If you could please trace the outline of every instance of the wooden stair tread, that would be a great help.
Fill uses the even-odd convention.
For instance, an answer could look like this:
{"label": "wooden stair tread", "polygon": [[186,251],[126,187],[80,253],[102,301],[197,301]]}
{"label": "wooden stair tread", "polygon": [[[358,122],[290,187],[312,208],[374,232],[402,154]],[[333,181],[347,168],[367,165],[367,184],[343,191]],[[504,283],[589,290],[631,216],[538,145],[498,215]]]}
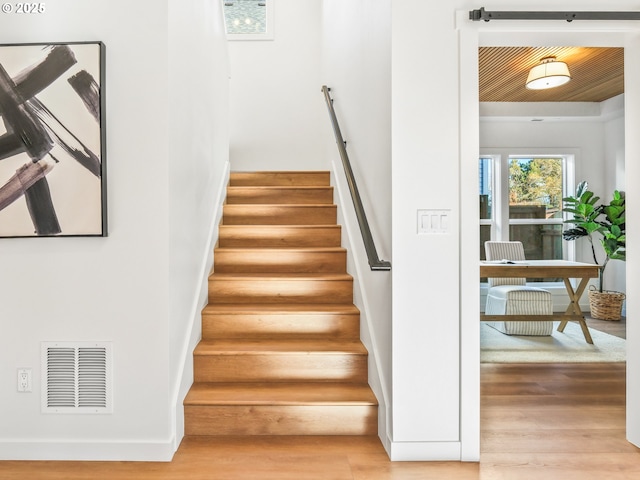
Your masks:
{"label": "wooden stair tread", "polygon": [[274,304],[221,303],[207,305],[202,312],[202,339],[241,338],[321,339],[328,338],[360,339],[360,311],[352,304],[292,304],[288,303]]}
{"label": "wooden stair tread", "polygon": [[263,190],[267,191],[280,190],[296,190],[300,189],[309,190],[324,190],[333,189],[333,187],[329,185],[261,185],[234,185],[227,187],[227,192],[231,191],[252,190]]}
{"label": "wooden stair tread", "polygon": [[320,341],[305,339],[256,339],[252,340],[236,339],[217,339],[215,340],[201,340],[194,350],[194,355],[269,355],[298,354],[303,353],[309,355],[317,354],[326,355],[332,354],[347,355],[367,355],[367,350],[359,340],[342,340],[324,339]]}
{"label": "wooden stair tread", "polygon": [[319,304],[298,304],[294,305],[290,304],[208,304],[203,310],[203,314],[306,314],[310,315],[331,313],[336,314],[352,314],[356,315],[360,313],[359,309],[353,304]]}
{"label": "wooden stair tread", "polygon": [[344,273],[299,273],[295,272],[277,273],[223,273],[215,272],[210,275],[208,284],[209,302],[218,304],[257,303],[299,304],[318,303],[340,304],[353,303],[353,277]]}
{"label": "wooden stair tread", "polygon": [[221,224],[219,228],[219,246],[261,246],[265,247],[284,246],[341,246],[341,226],[336,224],[300,225],[227,225]]}
{"label": "wooden stair tread", "polygon": [[335,224],[337,217],[337,206],[333,204],[224,204],[222,224],[227,225],[320,225]]}
{"label": "wooden stair tread", "polygon": [[330,173],[327,171],[260,171],[256,172],[230,172],[229,186],[257,185],[261,186],[270,185],[313,185],[328,186],[330,183]]}
{"label": "wooden stair tread", "polygon": [[346,273],[347,251],[341,247],[272,248],[219,247],[214,249],[214,272],[223,273]]}
{"label": "wooden stair tread", "polygon": [[250,232],[254,230],[277,231],[311,231],[321,229],[329,229],[340,230],[342,225],[334,224],[320,224],[306,225],[302,224],[282,225],[248,225],[244,224],[232,225],[223,225],[219,225],[221,230],[238,231],[246,231]]}
{"label": "wooden stair tread", "polygon": [[267,203],[269,204],[258,203],[234,204],[226,203],[223,208],[238,209],[242,210],[255,208],[256,209],[282,208],[287,209],[296,209],[309,210],[317,208],[324,209],[337,209],[337,204],[331,204],[320,203],[310,204],[301,204],[279,203]]}
{"label": "wooden stair tread", "polygon": [[302,204],[313,203],[314,198],[316,203],[327,204],[333,203],[333,187],[321,185],[248,185],[244,186],[231,186],[227,187],[227,204],[237,204],[252,203],[254,200],[256,204],[273,203],[280,203],[273,200],[279,200],[284,204],[294,204],[300,201]]}
{"label": "wooden stair tread", "polygon": [[332,186],[309,186],[305,185],[297,186],[239,186],[227,187],[226,204],[333,204],[334,191]]}
{"label": "wooden stair tread", "polygon": [[210,279],[214,277],[219,280],[232,281],[240,281],[260,279],[262,281],[275,281],[279,280],[294,281],[312,281],[316,280],[333,281],[338,281],[351,280],[352,276],[348,274],[336,273],[219,273],[215,272],[210,275]]}
{"label": "wooden stair tread", "polygon": [[270,253],[283,253],[287,252],[298,253],[342,253],[347,251],[344,247],[330,246],[325,247],[216,247],[214,251],[223,251],[227,253],[236,253],[234,252],[243,253],[243,252],[258,253],[263,252],[267,254]]}
{"label": "wooden stair tread", "polygon": [[379,405],[368,384],[334,384],[322,382],[280,382],[216,383],[203,383],[194,383],[183,404],[188,405],[349,405]]}

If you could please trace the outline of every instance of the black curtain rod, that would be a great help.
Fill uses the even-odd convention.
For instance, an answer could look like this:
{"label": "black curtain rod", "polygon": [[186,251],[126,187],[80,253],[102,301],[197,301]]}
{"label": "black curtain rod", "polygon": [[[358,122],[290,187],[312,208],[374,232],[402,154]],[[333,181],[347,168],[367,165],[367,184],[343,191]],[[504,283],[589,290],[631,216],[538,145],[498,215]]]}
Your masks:
{"label": "black curtain rod", "polygon": [[469,19],[473,21],[478,21],[483,20],[488,23],[491,20],[565,20],[568,22],[575,20],[640,20],[640,12],[608,12],[604,11],[578,12],[566,12],[554,11],[550,12],[514,11],[501,11],[487,12],[484,7],[477,10],[469,11]]}

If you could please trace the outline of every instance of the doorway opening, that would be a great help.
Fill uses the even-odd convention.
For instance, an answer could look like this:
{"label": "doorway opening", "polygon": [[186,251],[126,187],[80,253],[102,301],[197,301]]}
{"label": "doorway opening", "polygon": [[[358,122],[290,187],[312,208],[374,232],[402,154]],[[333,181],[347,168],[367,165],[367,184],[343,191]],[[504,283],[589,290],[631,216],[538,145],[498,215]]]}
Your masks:
{"label": "doorway opening", "polygon": [[[526,260],[565,260],[591,263],[589,246],[563,240],[563,231],[570,227],[563,223],[574,217],[563,211],[563,199],[574,194],[576,183],[586,179],[594,189],[614,191],[624,184],[624,159],[616,160],[615,152],[624,150],[624,58],[623,47],[479,47],[480,147],[479,171],[480,219],[481,260],[484,240],[517,241],[523,243]],[[558,332],[556,324],[550,334],[529,337],[535,324],[520,324],[520,331],[510,324],[486,322],[481,325],[481,384],[484,394],[482,408],[482,432],[490,431],[480,452],[495,453],[506,448],[493,438],[508,438],[512,449],[524,437],[526,443],[517,448],[536,448],[528,444],[545,437],[547,432],[561,433],[568,424],[565,419],[570,411],[573,415],[573,430],[587,432],[593,417],[593,399],[570,393],[584,388],[587,377],[594,393],[609,404],[610,422],[619,423],[624,417],[624,370],[618,365],[607,368],[607,358],[618,359],[620,355],[593,355],[603,363],[574,363],[585,358],[571,351],[576,340],[579,351],[599,348],[587,344],[576,324],[570,323],[563,332]],[[529,90],[524,86],[528,70],[542,59],[553,56],[571,66],[572,78],[569,83],[542,91]],[[562,278],[529,278],[526,283],[552,293],[553,312],[565,312],[569,302]],[[503,425],[495,419],[517,412],[531,412],[526,416],[537,420]],[[587,317],[588,327],[597,338],[595,344],[602,344],[607,333],[599,333],[606,322]],[[626,324],[623,320],[609,330],[623,340],[626,336]],[[612,290],[625,291],[623,274],[619,282],[615,275],[609,281]],[[555,412],[539,412],[539,405],[550,402],[556,401]],[[624,341],[612,339],[613,344],[625,350]],[[565,438],[561,442],[570,449],[571,439]],[[611,376],[618,379],[614,389],[610,382]],[[577,334],[570,342],[564,342],[571,333]],[[503,325],[497,335],[490,329]],[[514,376],[506,387],[503,379]],[[495,391],[496,385],[503,389],[502,395]],[[582,301],[583,311],[588,312],[588,305]],[[609,115],[601,115],[603,111],[616,111]],[[602,374],[604,368],[610,375]]]}
{"label": "doorway opening", "polygon": [[[474,99],[478,102],[478,47],[485,46],[578,45],[625,48],[625,58],[630,59],[640,51],[640,41],[636,32],[639,26],[617,23],[613,26],[609,22],[607,31],[603,32],[602,25],[597,25],[601,30],[595,31],[593,22],[578,31],[564,32],[562,26],[548,22],[539,22],[540,29],[535,31],[529,26],[521,31],[511,21],[506,27],[482,25],[475,29],[462,30],[461,41],[461,104],[463,120],[461,126],[461,155],[462,169],[474,168],[474,175],[462,176],[462,192],[467,188],[474,188],[474,198],[463,193],[462,203],[477,208],[478,176],[477,172],[480,140],[483,127],[480,123],[481,109],[477,102],[475,108],[467,103]],[[462,349],[464,353],[469,349],[470,355],[463,354],[462,364],[463,378],[471,376],[478,365],[473,359],[474,351],[472,342],[479,341],[478,316],[462,308]],[[640,117],[640,93],[629,87],[640,78],[640,68],[631,65],[625,72],[627,89],[624,100],[625,112],[622,119],[623,131],[632,132],[633,125],[638,125]],[[477,217],[473,226],[470,219],[462,225],[462,237],[470,239],[462,241],[461,262],[478,260],[478,244],[480,240]],[[633,349],[627,349],[627,405],[631,405],[640,398],[640,382],[636,382],[634,374],[640,367],[640,355]],[[636,444],[640,442],[640,417],[627,408],[626,433],[628,440]],[[629,185],[640,173],[640,168],[623,162],[621,171],[618,165],[611,168],[620,180],[626,178]],[[632,135],[627,134],[623,140],[623,151],[627,158],[631,158],[640,151],[640,142]],[[479,280],[462,275],[462,297],[474,296],[473,290],[479,291]],[[632,260],[622,277],[626,283],[626,287],[630,292],[638,281],[633,271],[636,262]],[[640,339],[640,333],[631,328],[626,333],[629,345]],[[627,191],[627,204],[637,205],[639,192]],[[634,310],[633,301],[627,303],[626,314],[631,314]],[[473,435],[473,428],[463,429],[463,434]],[[516,127],[509,127],[504,129],[506,133],[514,133]],[[472,405],[463,398],[463,409]],[[464,64],[473,59],[475,64],[470,67]],[[480,302],[479,292],[475,298]],[[598,181],[605,182],[601,175]],[[615,187],[624,189],[624,184]],[[473,73],[475,78],[468,79]]]}

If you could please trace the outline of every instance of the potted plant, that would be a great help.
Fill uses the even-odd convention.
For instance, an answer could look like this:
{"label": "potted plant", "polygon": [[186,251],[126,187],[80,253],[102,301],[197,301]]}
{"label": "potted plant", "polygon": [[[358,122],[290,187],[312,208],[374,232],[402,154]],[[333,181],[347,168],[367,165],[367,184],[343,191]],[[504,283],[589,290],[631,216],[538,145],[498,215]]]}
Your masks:
{"label": "potted plant", "polygon": [[[600,266],[599,270],[598,289],[590,289],[589,298],[592,317],[607,320],[619,320],[621,316],[622,304],[625,297],[621,292],[604,291],[603,286],[603,275],[609,260],[626,260],[625,209],[625,197],[624,192],[614,191],[612,200],[607,204],[597,202],[601,199],[588,189],[588,183],[584,181],[577,186],[575,195],[563,199],[564,206],[563,211],[573,214],[573,218],[565,220],[565,223],[572,223],[574,227],[564,231],[563,236],[564,240],[572,241],[582,237],[587,238],[590,243],[594,263]],[[596,244],[594,234],[598,233],[597,240],[604,252],[604,258],[601,264],[596,254]]]}

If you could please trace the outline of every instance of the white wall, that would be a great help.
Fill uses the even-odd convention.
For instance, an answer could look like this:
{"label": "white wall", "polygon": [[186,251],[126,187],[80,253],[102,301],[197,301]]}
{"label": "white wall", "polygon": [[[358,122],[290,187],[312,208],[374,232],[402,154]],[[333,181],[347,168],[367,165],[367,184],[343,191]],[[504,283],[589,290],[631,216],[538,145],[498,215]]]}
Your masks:
{"label": "white wall", "polygon": [[[449,3],[406,1],[392,3],[392,160],[393,300],[393,458],[460,459],[460,406],[459,251],[460,247],[458,230],[459,202],[457,36],[454,27],[454,7]],[[417,213],[418,209],[450,210],[450,233],[437,235],[417,235]],[[438,65],[438,75],[434,75],[434,65]]]}
{"label": "white wall", "polygon": [[[391,111],[390,0],[377,2],[324,0],[322,15],[322,83],[330,87],[337,115],[360,193],[380,259],[391,260]],[[391,272],[370,271],[363,243],[329,118],[325,110],[321,130],[324,138],[327,163],[332,164],[334,184],[337,192],[336,200],[341,206],[340,222],[343,226],[343,245],[348,248],[349,256],[348,270],[355,278],[355,302],[361,311],[362,338],[370,353],[370,383],[380,403],[379,434],[387,447],[390,440],[391,362]]]}
{"label": "white wall", "polygon": [[531,149],[534,154],[536,148],[547,149],[557,149],[558,153],[562,153],[572,150],[576,150],[576,183],[586,178],[593,189],[599,190],[603,188],[602,181],[606,168],[602,160],[604,156],[605,138],[604,123],[595,121],[550,121],[534,122],[518,120],[519,121],[480,121],[480,147],[487,152],[494,148],[516,148],[520,150]]}
{"label": "white wall", "polygon": [[[189,123],[212,125],[213,119],[205,109],[194,111],[180,105],[180,91],[170,91],[177,78],[169,75],[169,68],[194,68],[188,61],[194,46],[184,41],[183,60],[178,61],[175,50],[168,52],[168,3],[149,0],[84,2],[75,0],[61,0],[47,6],[46,14],[1,16],[0,43],[101,40],[106,44],[106,108],[109,222],[109,238],[0,239],[0,293],[0,389],[3,407],[0,416],[0,458],[113,459],[169,459],[174,452],[176,426],[172,424],[172,393],[178,373],[173,356],[184,336],[184,312],[189,312],[194,302],[186,291],[169,293],[183,281],[193,287],[196,267],[192,254],[181,257],[182,248],[195,245],[202,250],[209,218],[195,219],[210,214],[212,206],[201,205],[215,197],[211,187],[199,179],[215,179],[219,167],[204,166],[207,158],[212,159],[211,140],[200,140],[194,136],[212,130],[204,127],[198,132],[189,131]],[[40,341],[64,341],[100,340],[114,342],[114,409],[111,415],[45,415],[40,413]],[[31,367],[34,373],[34,393],[16,393],[16,367]],[[188,33],[194,26],[181,24],[177,18],[171,21],[171,37]],[[212,36],[213,26],[200,23],[190,40]],[[195,239],[187,241],[180,237],[182,227],[193,227]],[[193,206],[197,212],[180,222],[174,216]],[[172,196],[189,187],[192,198],[176,199]],[[176,165],[179,159],[169,157],[178,153],[188,167],[186,172]],[[201,2],[182,2],[190,12]],[[212,95],[205,92],[202,101],[209,107]],[[173,116],[190,119],[184,127]],[[178,265],[186,257],[184,271]],[[211,76],[211,65],[203,74]]]}
{"label": "white wall", "polygon": [[307,0],[301,1],[275,0],[275,36],[273,41],[233,41],[229,43],[231,75],[231,170],[251,171],[256,170],[307,170],[328,169],[321,154],[322,138],[319,132],[321,123],[325,121],[320,86],[320,10],[321,0]]}
{"label": "white wall", "polygon": [[221,214],[221,207],[226,185],[229,155],[229,76],[227,43],[224,28],[221,2],[206,0],[169,0],[169,72],[170,98],[169,111],[171,139],[169,147],[169,208],[170,230],[169,256],[170,314],[169,321],[171,401],[175,409],[174,434],[176,449],[183,434],[183,399],[193,381],[193,350],[201,334],[201,311],[207,302],[207,278],[212,264],[213,244],[217,239],[217,228]]}

